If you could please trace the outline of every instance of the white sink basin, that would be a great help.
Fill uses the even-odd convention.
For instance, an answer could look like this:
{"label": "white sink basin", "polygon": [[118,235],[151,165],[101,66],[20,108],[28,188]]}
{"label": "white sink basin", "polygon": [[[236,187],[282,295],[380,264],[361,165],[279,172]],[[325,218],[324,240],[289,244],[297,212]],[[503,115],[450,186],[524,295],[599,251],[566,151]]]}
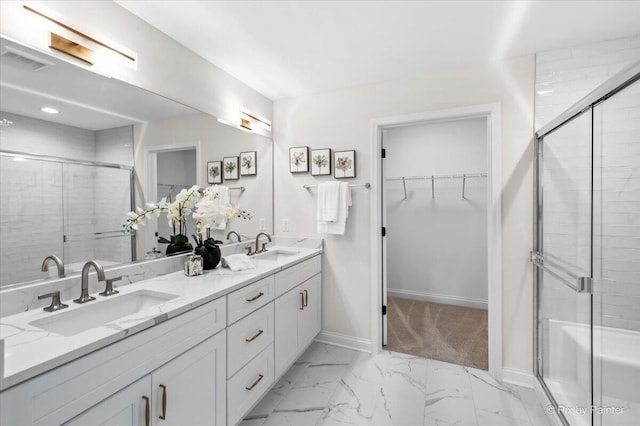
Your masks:
{"label": "white sink basin", "polygon": [[253,256],[253,258],[260,260],[281,261],[285,261],[292,256],[299,254],[299,251],[294,250],[278,249],[275,249],[262,253]]}
{"label": "white sink basin", "polygon": [[147,290],[140,290],[128,294],[112,296],[111,298],[88,302],[77,309],[61,311],[44,318],[30,322],[30,325],[65,336],[71,336],[109,323],[132,314],[138,313],[177,297],[177,295]]}

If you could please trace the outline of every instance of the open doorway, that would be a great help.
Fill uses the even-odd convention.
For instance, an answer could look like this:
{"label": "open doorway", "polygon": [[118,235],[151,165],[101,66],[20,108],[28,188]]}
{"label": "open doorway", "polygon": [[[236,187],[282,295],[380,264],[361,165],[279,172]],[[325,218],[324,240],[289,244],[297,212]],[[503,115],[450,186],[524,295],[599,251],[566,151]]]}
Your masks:
{"label": "open doorway", "polygon": [[387,331],[385,349],[486,370],[488,366],[487,184],[487,134],[486,117],[428,121],[383,130],[384,170],[383,214],[386,231],[386,269],[384,278],[387,285]]}
{"label": "open doorway", "polygon": [[[200,179],[201,174],[200,163],[200,142],[175,145],[149,147],[145,149],[145,153],[147,169],[145,197],[147,201],[156,202],[164,198],[172,202],[182,189],[201,184]],[[147,250],[159,249],[163,252],[166,246],[159,246],[158,237],[168,238],[175,233],[169,226],[167,222],[162,215],[160,220],[153,218],[149,218],[145,227],[145,245]],[[187,236],[195,231],[195,222],[190,216],[187,220]]]}
{"label": "open doorway", "polygon": [[[391,285],[391,290],[398,290],[387,279],[387,272],[397,266],[389,264],[388,254],[391,249],[388,244],[391,229],[387,230],[386,203],[393,203],[392,194],[386,191],[387,186],[394,185],[400,198],[397,202],[416,201],[421,197],[422,211],[417,213],[418,222],[412,226],[425,225],[428,201],[433,211],[439,214],[446,213],[444,196],[448,193],[451,198],[447,203],[462,202],[475,205],[465,207],[481,210],[478,190],[470,185],[484,184],[484,202],[486,207],[483,227],[486,233],[486,256],[479,255],[480,259],[484,258],[486,268],[478,280],[486,282],[487,366],[490,374],[499,381],[502,377],[502,314],[501,303],[502,273],[501,194],[502,189],[501,168],[501,131],[500,104],[493,103],[374,119],[371,124],[371,174],[373,183],[371,201],[371,259],[379,259],[371,264],[371,352],[378,353],[388,342],[387,324],[391,307],[387,294],[387,286]],[[398,169],[395,176],[387,172],[386,165],[390,154],[383,148],[389,141],[384,139],[392,129],[430,124],[463,122],[475,119],[481,120],[485,140],[481,147],[484,151],[484,167],[476,172],[469,169],[415,172]],[[420,243],[433,239],[436,243],[434,249],[440,249],[439,256],[447,261],[449,271],[443,288],[450,288],[450,278],[464,270],[467,265],[455,261],[458,252],[442,243],[438,246],[434,232],[443,230],[432,227],[432,233],[421,237],[408,233],[403,243],[416,241]],[[433,297],[425,302],[441,304],[440,309],[432,308],[442,325],[455,318],[464,318],[466,314],[447,312],[452,302],[451,298]],[[427,152],[414,152],[409,158],[404,160],[404,166],[425,164],[426,157],[434,167],[444,165],[442,157],[436,162]],[[461,308],[478,309],[478,302],[483,298],[459,292],[455,298],[465,304]],[[425,252],[424,244],[419,244],[413,249],[418,253]],[[452,221],[457,215],[451,212],[444,215],[446,220]],[[409,310],[409,306],[396,306],[396,310],[403,313]],[[416,296],[407,289],[402,295],[413,304],[406,296]],[[463,175],[456,177],[436,177],[435,174],[450,175]],[[409,176],[420,177],[410,182]],[[449,343],[435,345],[440,348]],[[471,191],[475,192],[471,201]],[[386,178],[399,178],[394,181]],[[455,230],[456,226],[448,225]]]}

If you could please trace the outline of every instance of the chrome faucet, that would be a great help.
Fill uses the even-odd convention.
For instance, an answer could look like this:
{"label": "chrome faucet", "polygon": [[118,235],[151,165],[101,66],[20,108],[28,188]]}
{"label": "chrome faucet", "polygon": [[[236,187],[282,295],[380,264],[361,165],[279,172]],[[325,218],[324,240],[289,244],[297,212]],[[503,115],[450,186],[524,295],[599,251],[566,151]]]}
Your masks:
{"label": "chrome faucet", "polygon": [[231,242],[230,237],[233,233],[234,234],[237,236],[238,242],[242,242],[241,237],[237,232],[232,230],[233,231],[229,231],[226,237],[227,240]]}
{"label": "chrome faucet", "polygon": [[255,245],[255,250],[253,254],[261,253],[264,252],[268,251],[266,247],[267,243],[263,243],[261,248],[260,250],[258,249],[259,241],[260,236],[262,235],[266,236],[269,242],[273,241],[272,240],[270,235],[265,232],[261,232],[256,236]]}
{"label": "chrome faucet", "polygon": [[61,278],[65,277],[65,274],[64,265],[61,259],[55,255],[48,255],[43,261],[41,267],[41,271],[44,272],[48,272],[49,261],[51,260],[56,264],[58,273],[58,277]]}
{"label": "chrome faucet", "polygon": [[97,261],[91,260],[84,264],[82,269],[81,280],[81,294],[79,298],[73,301],[80,304],[95,300],[95,297],[89,296],[88,289],[88,276],[90,268],[93,266],[96,271],[98,281],[105,281],[105,276],[103,268]]}

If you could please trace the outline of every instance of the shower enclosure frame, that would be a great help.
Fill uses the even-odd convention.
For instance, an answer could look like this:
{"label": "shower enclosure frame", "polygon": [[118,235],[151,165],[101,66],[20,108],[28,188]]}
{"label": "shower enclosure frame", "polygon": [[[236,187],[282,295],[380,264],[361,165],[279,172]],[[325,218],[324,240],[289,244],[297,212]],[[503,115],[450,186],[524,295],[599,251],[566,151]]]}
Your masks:
{"label": "shower enclosure frame", "polygon": [[[533,301],[534,322],[533,333],[533,371],[535,380],[553,406],[553,411],[564,426],[570,424],[559,409],[558,403],[542,377],[542,368],[543,356],[539,330],[540,294],[542,282],[541,266],[535,266],[536,253],[541,253],[542,248],[544,220],[542,212],[544,184],[541,171],[541,157],[544,147],[542,140],[551,133],[585,113],[590,114],[591,136],[591,196],[590,200],[591,206],[591,229],[590,272],[589,281],[593,280],[593,224],[594,140],[594,108],[611,97],[640,80],[640,62],[636,62],[612,77],[553,120],[536,132],[534,139],[533,196],[533,250],[531,254],[531,260],[534,264],[533,271],[533,282],[534,286]],[[591,404],[594,404],[593,332],[593,289],[584,287],[575,291],[591,293],[591,341],[590,384]],[[595,424],[592,411],[591,416],[591,425]]]}
{"label": "shower enclosure frame", "polygon": [[[8,150],[0,150],[0,156],[29,160],[33,160],[57,163],[62,165],[66,164],[114,169],[118,169],[128,171],[129,177],[130,201],[130,209],[135,210],[135,167],[122,164],[94,161],[86,160],[32,153]],[[136,230],[131,230],[129,234],[131,241],[131,261],[136,261],[137,257],[136,252],[137,248],[136,239]],[[95,233],[95,237],[100,238],[101,233]],[[63,242],[66,242],[67,235],[63,235]]]}

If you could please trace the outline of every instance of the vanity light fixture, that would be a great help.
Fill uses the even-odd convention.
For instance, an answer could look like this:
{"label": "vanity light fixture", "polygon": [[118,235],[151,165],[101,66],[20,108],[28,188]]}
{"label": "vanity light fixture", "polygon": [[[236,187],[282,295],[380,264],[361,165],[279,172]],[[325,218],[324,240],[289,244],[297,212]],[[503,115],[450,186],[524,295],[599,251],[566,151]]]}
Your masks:
{"label": "vanity light fixture", "polygon": [[243,124],[242,125],[244,128],[244,122],[246,121],[250,123],[250,128],[252,129],[256,126],[260,127],[270,132],[272,126],[270,121],[253,113],[247,111],[241,108],[240,114],[241,120]]}
{"label": "vanity light fixture", "polygon": [[60,111],[55,108],[51,107],[43,107],[42,106],[41,111],[49,114],[58,114],[59,112]]}
{"label": "vanity light fixture", "polygon": [[84,62],[89,65],[93,65],[94,61],[95,52],[88,48],[64,37],[50,31],[49,36],[49,47],[56,50],[71,56]]}
{"label": "vanity light fixture", "polygon": [[[135,57],[120,50],[110,45],[100,41],[84,33],[79,31],[68,25],[50,16],[46,13],[36,9],[34,5],[23,5],[24,9],[41,17],[59,26],[64,29],[100,46],[113,52],[134,63],[136,63],[136,59]],[[50,47],[56,49],[58,48],[50,45]],[[65,53],[69,52],[64,51]],[[85,60],[80,58],[78,59]]]}
{"label": "vanity light fixture", "polygon": [[253,131],[250,121],[243,118],[241,118],[241,122],[240,127],[250,131]]}
{"label": "vanity light fixture", "polygon": [[251,127],[246,127],[241,124],[240,125],[232,123],[226,120],[219,118],[218,117],[217,121],[223,124],[242,130],[248,132],[253,132],[253,129],[252,131]]}

